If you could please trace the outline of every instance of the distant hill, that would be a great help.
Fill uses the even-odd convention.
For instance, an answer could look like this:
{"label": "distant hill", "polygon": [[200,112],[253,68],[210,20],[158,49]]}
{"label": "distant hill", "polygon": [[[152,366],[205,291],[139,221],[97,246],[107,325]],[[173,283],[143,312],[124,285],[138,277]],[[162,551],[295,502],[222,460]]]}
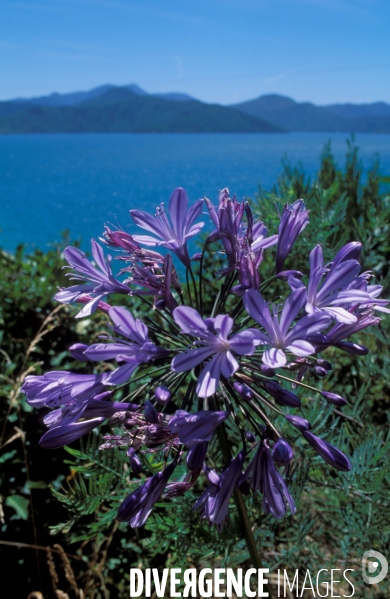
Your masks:
{"label": "distant hill", "polygon": [[114,132],[276,132],[285,131],[390,133],[390,104],[379,102],[368,104],[338,104],[319,106],[309,102],[297,102],[290,98],[275,94],[266,95],[238,104],[226,106],[201,102],[184,93],[174,92],[150,94],[133,83],[120,87],[108,84],[97,87],[91,90],[29,98],[20,98],[0,103],[0,133]]}
{"label": "distant hill", "polygon": [[[58,104],[58,98],[51,103],[39,103],[36,98],[33,102],[0,102],[0,133],[54,133],[77,132],[250,132],[272,132],[281,131],[280,127],[253,116],[231,108],[213,104],[207,104],[191,99],[167,99],[143,93],[130,88],[110,86],[101,93],[96,90],[63,95]],[[80,102],[80,94],[88,94],[88,98]]]}
{"label": "distant hill", "polygon": [[[43,96],[31,98],[17,98],[9,102],[13,103],[28,105],[57,106],[70,106],[79,104],[93,98],[101,95],[110,90],[119,87],[110,84],[106,84],[87,91],[81,91],[61,94],[57,93],[53,93],[47,96]],[[187,101],[195,99],[187,94],[176,92],[149,94],[136,84],[132,83],[122,87],[132,92],[137,95],[150,95],[174,101]]]}
{"label": "distant hill", "polygon": [[343,104],[338,104],[323,106],[326,108],[335,114],[336,114],[345,118],[357,118],[366,117],[371,118],[382,117],[386,117],[390,116],[390,105],[384,102],[375,102],[377,103],[365,104],[353,104],[349,103]]}
{"label": "distant hill", "polygon": [[357,132],[390,133],[390,105],[383,102],[362,105],[346,104],[338,104],[327,106],[318,106],[308,102],[299,103],[288,97],[275,94],[270,94],[242,103],[230,106],[246,114],[261,118],[278,125],[289,131]]}

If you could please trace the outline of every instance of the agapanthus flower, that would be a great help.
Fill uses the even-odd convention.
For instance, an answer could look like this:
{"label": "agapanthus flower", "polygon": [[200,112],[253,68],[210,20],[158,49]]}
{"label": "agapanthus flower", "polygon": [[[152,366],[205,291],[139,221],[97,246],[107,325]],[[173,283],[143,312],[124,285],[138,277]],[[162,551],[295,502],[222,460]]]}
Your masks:
{"label": "agapanthus flower", "polygon": [[331,320],[329,315],[322,313],[315,313],[304,316],[290,329],[291,325],[305,304],[307,295],[305,288],[299,288],[289,295],[284,305],[279,320],[276,308],[272,316],[267,303],[259,292],[252,290],[245,291],[244,300],[245,307],[252,318],[264,328],[265,332],[257,331],[257,339],[262,343],[272,347],[263,353],[262,361],[271,368],[279,368],[288,363],[284,349],[298,356],[307,356],[315,353],[315,347],[311,341],[314,336],[327,328]]}
{"label": "agapanthus flower", "polygon": [[96,241],[92,239],[91,244],[92,255],[98,267],[93,266],[84,252],[77,248],[73,247],[67,247],[64,251],[64,256],[74,272],[68,273],[70,280],[78,280],[83,282],[65,289],[58,291],[54,299],[62,303],[66,304],[75,302],[81,296],[89,295],[92,298],[76,316],[78,318],[91,314],[96,310],[101,299],[108,294],[129,294],[129,287],[116,279],[112,272],[109,256],[106,260],[102,249]]}
{"label": "agapanthus flower", "polygon": [[141,364],[150,362],[167,356],[167,351],[151,342],[148,336],[148,329],[144,323],[139,319],[135,319],[129,311],[123,307],[112,307],[109,311],[109,315],[114,325],[113,330],[130,341],[121,340],[114,338],[108,338],[105,343],[99,343],[89,346],[82,352],[85,357],[93,361],[98,361],[114,359],[118,362],[123,364],[107,376],[106,384],[120,384],[129,379],[137,367]]}
{"label": "agapanthus flower", "polygon": [[348,287],[358,276],[360,269],[360,265],[358,261],[353,259],[343,260],[339,259],[330,267],[325,267],[324,264],[323,254],[321,246],[317,245],[310,253],[310,277],[307,292],[306,312],[311,313],[319,311],[324,311],[339,322],[349,324],[357,321],[357,316],[348,310],[343,306],[348,306],[356,302],[361,303],[370,299],[369,295],[364,291],[357,289]]}
{"label": "agapanthus flower", "polygon": [[40,442],[42,447],[55,449],[67,444],[89,432],[106,419],[119,412],[124,412],[136,410],[138,405],[122,402],[112,402],[106,400],[111,394],[107,392],[108,374],[88,375],[57,371],[38,376],[27,376],[21,390],[26,394],[28,404],[38,408],[55,408],[44,417],[44,423],[50,430],[43,435]]}
{"label": "agapanthus flower", "polygon": [[158,208],[155,217],[141,210],[131,210],[130,213],[135,224],[157,236],[158,239],[149,235],[134,235],[133,238],[138,243],[149,246],[162,246],[167,248],[174,252],[186,267],[190,269],[190,260],[187,247],[187,240],[197,234],[205,223],[192,224],[200,214],[202,210],[203,201],[199,200],[190,208],[188,208],[188,198],[187,194],[183,188],[176,188],[171,195],[169,202],[169,212],[171,224],[168,219],[163,204]]}
{"label": "agapanthus flower", "polygon": [[223,315],[203,320],[197,311],[190,307],[181,306],[174,311],[173,317],[183,332],[199,339],[197,343],[198,347],[176,355],[172,362],[172,369],[177,372],[184,372],[190,370],[199,365],[212,356],[211,360],[205,364],[199,377],[196,390],[199,397],[208,397],[214,394],[218,388],[221,375],[227,378],[231,376],[238,370],[239,366],[234,354],[243,355],[252,355],[255,349],[254,334],[250,329],[236,334],[229,338],[234,322],[232,318],[227,315]]}

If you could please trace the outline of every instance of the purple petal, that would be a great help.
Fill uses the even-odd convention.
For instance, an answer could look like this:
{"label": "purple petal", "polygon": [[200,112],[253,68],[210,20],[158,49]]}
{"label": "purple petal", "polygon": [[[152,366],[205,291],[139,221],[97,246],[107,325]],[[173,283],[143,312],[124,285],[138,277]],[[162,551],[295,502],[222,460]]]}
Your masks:
{"label": "purple petal", "polygon": [[173,192],[170,198],[169,203],[169,210],[170,216],[175,234],[176,234],[177,238],[181,239],[184,232],[184,226],[185,218],[187,213],[188,205],[188,197],[186,192],[183,188],[177,187]]}
{"label": "purple petal", "polygon": [[163,244],[163,242],[161,242],[157,239],[151,236],[147,235],[134,235],[133,238],[137,243],[144,245],[153,247],[154,246]]}
{"label": "purple petal", "polygon": [[285,365],[287,361],[284,353],[282,349],[271,348],[264,353],[262,359],[263,363],[272,368],[279,368]]}
{"label": "purple petal", "polygon": [[172,363],[172,370],[176,372],[185,372],[191,370],[196,366],[200,364],[215,352],[215,348],[209,346],[191,350],[178,354],[173,358]]}
{"label": "purple petal", "polygon": [[106,275],[110,275],[110,272],[105,261],[105,259],[104,252],[100,245],[93,239],[91,241],[91,247],[92,255],[95,261],[98,266]]}
{"label": "purple petal", "polygon": [[238,362],[230,351],[222,354],[220,362],[220,366],[221,374],[226,378],[228,378],[234,374],[238,370],[239,366]]}
{"label": "purple petal", "polygon": [[[203,206],[203,201],[204,200],[200,199],[194,203],[187,212],[184,225],[184,229],[186,233],[187,233],[193,222],[200,214],[202,210]],[[199,223],[197,226],[203,227],[204,223]]]}
{"label": "purple petal", "polygon": [[274,326],[268,305],[265,301],[261,294],[257,291],[250,289],[245,292],[243,300],[246,309],[250,316],[265,329],[273,340],[275,336]]}
{"label": "purple petal", "polygon": [[194,236],[203,228],[204,224],[203,222],[199,223],[198,223],[192,226],[187,233],[183,236],[183,240],[186,240]]}
{"label": "purple petal", "polygon": [[88,347],[84,352],[84,356],[93,361],[99,361],[106,360],[115,359],[118,355],[123,354],[135,355],[140,352],[137,346],[131,346],[121,343],[106,343],[104,344],[100,343],[98,344],[94,344]]}
{"label": "purple petal", "polygon": [[181,328],[183,332],[193,334],[195,330],[203,331],[207,331],[207,327],[199,314],[196,310],[188,306],[180,306],[173,311],[173,316],[176,322]]}
{"label": "purple petal", "polygon": [[336,321],[340,323],[351,324],[357,322],[357,317],[353,314],[344,309],[345,308],[339,307],[328,306],[323,308],[322,308],[325,312],[332,316]]}
{"label": "purple petal", "polygon": [[95,312],[98,308],[100,300],[104,297],[105,294],[100,294],[102,295],[98,295],[90,301],[84,305],[84,306],[80,312],[79,311],[75,317],[76,318],[82,318],[86,316],[88,316]]}
{"label": "purple petal", "polygon": [[335,266],[341,262],[348,260],[355,259],[353,260],[358,260],[360,256],[362,245],[360,242],[350,242],[341,248],[334,258],[333,265]]}
{"label": "purple petal", "polygon": [[285,417],[288,421],[291,424],[299,430],[302,431],[306,431],[312,428],[310,422],[303,418],[299,416],[288,414],[286,414]]}
{"label": "purple petal", "polygon": [[40,446],[46,449],[56,449],[64,446],[70,443],[91,431],[104,421],[104,417],[84,421],[77,423],[73,423],[68,425],[55,427],[46,432],[39,441]]}
{"label": "purple petal", "polygon": [[303,307],[306,301],[306,289],[303,287],[301,287],[292,292],[287,298],[280,317],[280,327],[283,337],[285,337],[289,328],[291,324],[295,319],[300,311]]}
{"label": "purple petal", "polygon": [[109,315],[115,326],[115,331],[120,334],[138,343],[143,343],[148,340],[148,330],[145,324],[140,319],[135,319],[127,309],[123,307],[112,307],[109,311]]}
{"label": "purple petal", "polygon": [[[231,350],[240,355],[252,355],[254,352],[256,343],[256,339],[253,333],[248,330],[242,332],[235,335],[229,340],[230,348]],[[266,343],[270,343],[269,339],[262,335],[262,340],[266,339]]]}
{"label": "purple petal", "polygon": [[198,380],[196,391],[200,398],[205,398],[210,396],[214,394],[218,388],[220,379],[221,369],[221,354],[218,354],[212,358],[212,359],[203,369]]}
{"label": "purple petal", "polygon": [[295,355],[302,357],[308,356],[315,353],[315,347],[309,342],[302,339],[298,339],[286,346],[287,350],[292,352]]}
{"label": "purple petal", "polygon": [[266,249],[274,245],[278,242],[278,235],[274,235],[261,239],[256,239],[251,245],[251,251],[255,251],[261,248]]}
{"label": "purple petal", "polygon": [[321,394],[326,400],[328,402],[337,406],[341,407],[347,404],[347,402],[344,397],[341,396],[330,392],[322,391]]}
{"label": "purple petal", "polygon": [[349,285],[358,275],[360,271],[360,264],[355,260],[348,260],[339,264],[328,273],[322,287],[318,293],[318,299],[319,301],[335,291]]}
{"label": "purple petal", "polygon": [[138,360],[136,363],[132,363],[128,362],[126,364],[122,365],[115,370],[108,376],[106,380],[106,384],[111,385],[120,385],[128,380],[139,365]]}
{"label": "purple petal", "polygon": [[[164,232],[161,227],[156,217],[151,215],[146,212],[138,210],[130,210],[130,214],[133,222],[142,228],[153,233],[161,238],[165,238]],[[136,235],[132,238],[136,240]]]}
{"label": "purple petal", "polygon": [[234,324],[233,320],[230,316],[226,315],[218,315],[214,321],[214,329],[216,333],[220,335],[223,340],[227,340],[228,336],[232,329]]}
{"label": "purple petal", "polygon": [[307,315],[301,318],[286,336],[286,344],[289,344],[295,340],[304,338],[320,332],[324,330],[329,325],[331,321],[330,317],[326,314],[322,312],[315,312],[315,313]]}

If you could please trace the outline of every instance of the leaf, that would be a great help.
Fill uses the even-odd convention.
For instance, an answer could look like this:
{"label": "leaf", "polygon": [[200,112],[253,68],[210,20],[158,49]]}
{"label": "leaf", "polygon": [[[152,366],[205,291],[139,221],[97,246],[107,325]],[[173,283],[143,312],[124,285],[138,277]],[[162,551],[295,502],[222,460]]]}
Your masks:
{"label": "leaf", "polygon": [[11,495],[6,498],[6,505],[14,509],[16,513],[18,518],[25,520],[28,520],[28,512],[29,500],[19,495]]}
{"label": "leaf", "polygon": [[17,452],[15,449],[11,451],[6,453],[1,456],[0,457],[0,464],[3,463],[9,459],[11,459]]}

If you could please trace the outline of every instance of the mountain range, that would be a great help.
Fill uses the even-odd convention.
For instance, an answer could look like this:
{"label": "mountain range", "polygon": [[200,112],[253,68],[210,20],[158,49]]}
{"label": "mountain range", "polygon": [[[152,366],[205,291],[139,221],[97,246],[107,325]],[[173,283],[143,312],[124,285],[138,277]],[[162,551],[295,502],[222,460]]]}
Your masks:
{"label": "mountain range", "polygon": [[204,103],[186,94],[177,92],[154,94],[148,93],[135,84],[123,86],[104,85],[91,90],[29,98],[21,98],[0,102],[0,134],[25,133],[108,132],[271,132],[302,131],[390,133],[390,104],[379,102],[368,104],[337,104],[320,106],[307,102],[297,102],[290,98],[276,94],[264,95],[250,101],[228,106]]}

